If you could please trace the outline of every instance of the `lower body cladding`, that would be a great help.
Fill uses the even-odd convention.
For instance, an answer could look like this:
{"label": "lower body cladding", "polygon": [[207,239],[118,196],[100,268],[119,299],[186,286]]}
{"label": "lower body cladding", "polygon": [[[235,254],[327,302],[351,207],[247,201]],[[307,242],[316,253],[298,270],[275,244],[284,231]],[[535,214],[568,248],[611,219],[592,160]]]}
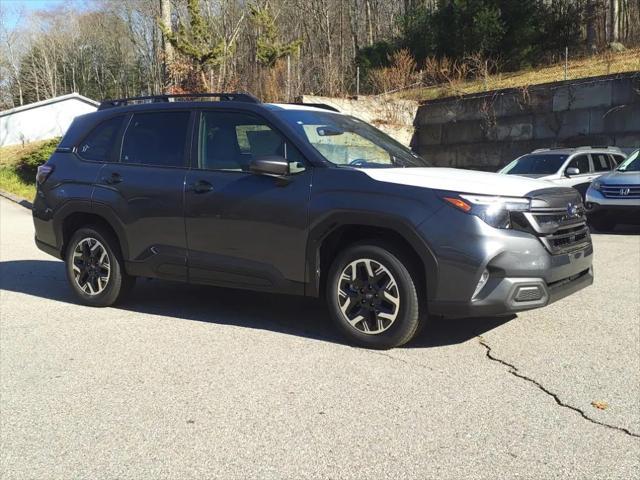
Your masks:
{"label": "lower body cladding", "polygon": [[532,234],[516,230],[492,228],[478,218],[462,213],[446,211],[447,219],[438,221],[438,213],[421,227],[438,260],[437,288],[428,302],[430,314],[453,318],[505,315],[545,306],[593,284],[592,262],[593,250],[590,240],[574,250],[565,253],[551,254],[540,239]]}
{"label": "lower body cladding", "polygon": [[589,206],[588,214],[590,218],[609,220],[617,224],[640,224],[640,206],[614,205],[601,205],[591,203]]}

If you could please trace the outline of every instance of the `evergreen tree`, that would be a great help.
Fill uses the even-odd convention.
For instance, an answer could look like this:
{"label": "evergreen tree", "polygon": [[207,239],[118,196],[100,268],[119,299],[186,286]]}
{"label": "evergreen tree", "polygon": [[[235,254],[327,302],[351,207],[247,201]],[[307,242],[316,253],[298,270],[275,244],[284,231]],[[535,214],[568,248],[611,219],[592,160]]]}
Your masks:
{"label": "evergreen tree", "polygon": [[206,89],[207,84],[206,73],[208,68],[220,63],[226,51],[224,40],[218,37],[212,29],[207,28],[207,24],[200,10],[199,0],[188,0],[187,8],[189,17],[189,29],[180,21],[177,31],[173,32],[168,26],[161,22],[159,24],[163,34],[176,51],[190,59],[196,67],[200,76],[202,89]]}

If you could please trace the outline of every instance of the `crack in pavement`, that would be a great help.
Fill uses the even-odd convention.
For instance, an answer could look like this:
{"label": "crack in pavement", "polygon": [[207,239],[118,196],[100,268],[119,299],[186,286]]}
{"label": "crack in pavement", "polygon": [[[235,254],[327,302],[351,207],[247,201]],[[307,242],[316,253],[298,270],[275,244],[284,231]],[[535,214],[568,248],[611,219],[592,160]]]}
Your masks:
{"label": "crack in pavement", "polygon": [[490,360],[501,364],[507,367],[509,373],[534,385],[540,390],[553,398],[557,405],[568,409],[578,413],[581,417],[590,422],[607,428],[621,432],[631,437],[640,438],[640,434],[632,432],[626,428],[601,422],[590,417],[582,410],[566,403],[561,400],[558,395],[549,390],[537,381],[519,372],[519,369],[514,365],[495,356],[492,352],[492,347],[486,343],[482,336],[478,336],[479,343],[486,349],[486,357]]}

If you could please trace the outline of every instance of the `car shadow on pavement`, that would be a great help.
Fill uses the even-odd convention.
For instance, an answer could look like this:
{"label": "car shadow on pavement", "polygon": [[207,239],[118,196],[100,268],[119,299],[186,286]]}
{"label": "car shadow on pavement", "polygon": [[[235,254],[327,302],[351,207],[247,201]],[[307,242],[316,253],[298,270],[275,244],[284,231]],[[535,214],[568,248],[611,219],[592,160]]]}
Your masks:
{"label": "car shadow on pavement", "polygon": [[590,233],[593,235],[603,234],[608,235],[640,235],[640,225],[628,224],[619,224],[621,225],[616,225],[614,229],[608,230],[598,230],[590,225]]}
{"label": "car shadow on pavement", "polygon": [[[340,344],[345,343],[330,323],[328,311],[321,300],[295,296],[281,295],[171,282],[140,278],[129,298],[114,308],[134,312],[216,324],[266,330]],[[29,260],[0,262],[0,289],[70,304],[78,304],[66,280],[63,263],[59,261]],[[409,348],[428,348],[461,343],[507,322],[516,316],[507,317],[454,320],[430,319],[419,336],[406,346]],[[35,303],[33,308],[42,308]]]}

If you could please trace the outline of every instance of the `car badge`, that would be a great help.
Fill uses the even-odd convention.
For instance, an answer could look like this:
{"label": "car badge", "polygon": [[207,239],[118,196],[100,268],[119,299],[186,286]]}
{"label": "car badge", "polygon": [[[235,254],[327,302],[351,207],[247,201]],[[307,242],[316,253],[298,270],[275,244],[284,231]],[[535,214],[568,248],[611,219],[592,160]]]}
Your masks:
{"label": "car badge", "polygon": [[574,218],[579,216],[579,206],[572,203],[569,203],[567,207],[567,214],[568,218]]}

